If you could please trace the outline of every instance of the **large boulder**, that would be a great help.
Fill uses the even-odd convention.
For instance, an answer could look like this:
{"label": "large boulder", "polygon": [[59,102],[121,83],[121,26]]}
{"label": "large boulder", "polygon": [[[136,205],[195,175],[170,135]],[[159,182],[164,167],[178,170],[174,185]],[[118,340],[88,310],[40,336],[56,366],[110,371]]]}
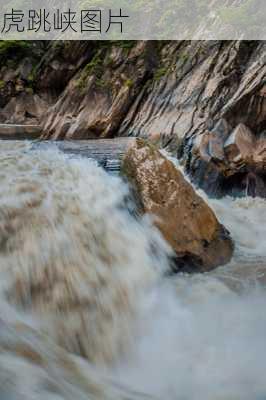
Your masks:
{"label": "large boulder", "polygon": [[265,131],[258,133],[253,132],[249,127],[240,122],[233,130],[225,119],[220,119],[217,123],[211,130],[207,130],[194,144],[192,153],[193,163],[193,169],[189,168],[194,181],[211,195],[244,195],[266,197],[266,136]]}
{"label": "large boulder", "polygon": [[128,149],[124,156],[122,164],[122,171],[130,181],[139,197],[140,205],[142,212],[152,214],[154,218],[154,222],[166,240],[171,246],[175,253],[175,266],[176,270],[195,271],[207,271],[230,261],[233,251],[233,244],[228,232],[218,221],[214,213],[201,197],[195,192],[193,188],[184,178],[181,172],[176,168],[174,164],[163,155],[152,145],[138,138]]}
{"label": "large boulder", "polygon": [[239,124],[234,130],[225,142],[224,145],[225,154],[227,159],[230,164],[234,164],[238,165],[239,163],[249,165],[247,164],[252,164],[253,160],[254,144],[255,138],[250,129],[243,124]]}

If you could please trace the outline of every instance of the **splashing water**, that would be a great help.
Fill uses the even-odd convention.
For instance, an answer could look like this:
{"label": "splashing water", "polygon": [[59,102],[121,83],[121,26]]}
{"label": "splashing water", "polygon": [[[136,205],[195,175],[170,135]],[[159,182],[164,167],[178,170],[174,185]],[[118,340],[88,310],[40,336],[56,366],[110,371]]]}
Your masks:
{"label": "splashing water", "polygon": [[[111,177],[90,160],[68,158],[54,149],[38,150],[31,151],[31,143],[2,142],[0,152],[1,189],[0,196],[0,256],[1,294],[0,317],[3,322],[13,328],[24,322],[41,334],[47,335],[54,345],[58,345],[70,352],[84,357],[94,364],[103,364],[113,361],[126,350],[133,335],[134,324],[141,297],[155,282],[159,269],[166,265],[167,247],[148,221],[137,221],[122,207],[127,192],[126,186],[117,178]],[[13,343],[10,347],[15,354],[23,352],[26,358],[37,360],[37,364],[43,363],[38,347],[24,351],[22,343],[17,350]],[[3,350],[7,346],[4,341]]]}
{"label": "splashing water", "polygon": [[169,279],[162,275],[166,269],[169,250],[148,219],[138,220],[124,208],[127,187],[119,178],[111,177],[90,160],[69,158],[54,149],[32,150],[31,142],[0,142],[0,296],[0,400],[115,399],[127,399],[166,398],[172,400],[230,400],[263,400],[266,395],[265,371],[266,361],[265,333],[266,329],[266,297],[264,285],[266,246],[266,200],[249,198],[236,200],[228,197],[222,200],[210,200],[202,193],[219,218],[230,231],[236,243],[235,255],[231,263],[208,274],[190,276],[182,275]]}
{"label": "splashing water", "polygon": [[188,400],[200,399],[242,399],[264,399],[266,395],[264,372],[266,364],[266,348],[265,343],[266,317],[265,313],[266,297],[265,291],[266,253],[265,239],[266,235],[266,201],[258,198],[235,199],[228,197],[222,200],[210,199],[200,190],[199,193],[215,211],[218,217],[230,231],[235,241],[236,247],[234,256],[229,265],[217,269],[211,273],[191,276],[180,275],[174,280],[163,280],[146,303],[144,327],[142,337],[136,341],[134,359],[122,363],[116,371],[116,378],[132,387],[137,387],[160,398]]}
{"label": "splashing water", "polygon": [[266,398],[266,384],[264,376],[266,365],[266,347],[265,343],[266,323],[266,294],[265,290],[266,276],[266,201],[258,198],[249,198],[235,199],[228,197],[221,200],[209,199],[205,193],[199,190],[198,192],[211,206],[220,220],[229,230],[235,242],[235,255],[230,263],[209,273],[190,276],[180,275],[170,280],[162,280],[160,285],[146,301],[145,319],[142,337],[136,341],[134,360],[123,362],[116,372],[116,378],[130,386],[138,388],[160,398],[187,400],[261,400]]}

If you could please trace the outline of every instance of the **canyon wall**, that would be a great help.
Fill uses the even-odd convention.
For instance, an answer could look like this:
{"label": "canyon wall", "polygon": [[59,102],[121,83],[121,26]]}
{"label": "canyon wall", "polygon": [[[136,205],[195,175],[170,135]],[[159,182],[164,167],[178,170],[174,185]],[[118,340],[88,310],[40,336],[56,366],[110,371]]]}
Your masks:
{"label": "canyon wall", "polygon": [[195,182],[211,194],[218,196],[228,193],[240,193],[247,190],[252,195],[265,195],[266,145],[265,141],[266,121],[266,44],[262,41],[189,41],[169,42],[165,41],[149,42],[119,41],[91,42],[36,42],[29,45],[14,44],[3,49],[0,64],[0,122],[41,123],[43,132],[42,139],[68,139],[110,138],[118,136],[139,136],[156,141],[179,158]]}

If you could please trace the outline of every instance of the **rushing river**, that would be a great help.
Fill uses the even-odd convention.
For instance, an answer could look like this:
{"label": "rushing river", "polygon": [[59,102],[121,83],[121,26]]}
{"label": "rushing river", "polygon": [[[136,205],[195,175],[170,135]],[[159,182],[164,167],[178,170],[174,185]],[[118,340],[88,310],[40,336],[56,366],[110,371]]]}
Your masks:
{"label": "rushing river", "polygon": [[149,218],[137,219],[126,200],[128,189],[120,178],[109,175],[92,161],[84,158],[67,156],[52,147],[43,149],[34,148],[30,142],[0,142],[0,400],[86,400],[170,399],[174,400],[266,400],[266,371],[266,293],[265,289],[266,245],[266,201],[252,198],[236,199],[210,200],[202,193],[225,226],[229,229],[236,244],[235,255],[230,264],[207,274],[190,276],[184,275],[169,278],[165,273],[168,269],[167,258],[170,250],[153,227]]}

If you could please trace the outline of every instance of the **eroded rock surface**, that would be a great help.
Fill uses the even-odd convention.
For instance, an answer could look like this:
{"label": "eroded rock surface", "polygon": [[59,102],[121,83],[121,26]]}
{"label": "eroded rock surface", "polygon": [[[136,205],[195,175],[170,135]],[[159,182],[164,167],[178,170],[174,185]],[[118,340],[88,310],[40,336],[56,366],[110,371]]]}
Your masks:
{"label": "eroded rock surface", "polygon": [[[230,127],[225,119],[221,119],[212,129],[205,132],[199,138],[193,149],[191,165],[195,165],[194,175],[205,187],[206,191],[213,195],[213,188],[217,194],[225,194],[231,189],[232,194],[241,195],[245,194],[253,197],[257,196],[266,197],[266,137],[265,132],[256,135],[243,123],[238,124],[234,129]],[[208,186],[212,177],[216,180],[216,186],[212,185]]]}
{"label": "eroded rock surface", "polygon": [[219,265],[229,262],[233,251],[233,245],[228,232],[218,221],[214,213],[201,197],[197,195],[192,187],[174,165],[154,147],[139,139],[129,147],[123,161],[123,172],[133,185],[139,195],[142,211],[153,215],[155,224],[159,229],[166,240],[173,247],[176,257],[176,268],[188,271],[207,271]]}
{"label": "eroded rock surface", "polygon": [[129,111],[137,96],[141,87],[146,84],[155,63],[155,44],[151,42],[139,42],[135,44],[128,43],[129,48],[122,46],[103,46],[96,50],[91,60],[81,69],[70,82],[56,103],[50,110],[48,118],[42,119],[45,133],[44,137],[56,139],[64,138],[69,139],[105,138],[116,136],[125,116]]}
{"label": "eroded rock surface", "polygon": [[[43,121],[46,138],[71,139],[123,136],[138,136],[154,140],[181,158],[194,182],[212,195],[219,196],[230,194],[236,195],[249,193],[255,195],[264,196],[263,182],[264,176],[261,160],[263,133],[266,129],[265,82],[266,75],[265,58],[265,43],[241,41],[237,42],[147,42],[129,43],[125,49],[124,45],[112,44],[106,48],[94,49],[93,57],[75,73],[66,87]],[[232,131],[243,129],[243,124],[254,136],[253,162],[251,169],[243,148],[244,144],[236,144],[248,140],[240,139],[241,134]],[[211,160],[198,156],[198,147],[202,142],[209,146],[205,153]],[[255,190],[249,188],[250,172],[256,176]],[[240,162],[235,155],[241,153]]]}

